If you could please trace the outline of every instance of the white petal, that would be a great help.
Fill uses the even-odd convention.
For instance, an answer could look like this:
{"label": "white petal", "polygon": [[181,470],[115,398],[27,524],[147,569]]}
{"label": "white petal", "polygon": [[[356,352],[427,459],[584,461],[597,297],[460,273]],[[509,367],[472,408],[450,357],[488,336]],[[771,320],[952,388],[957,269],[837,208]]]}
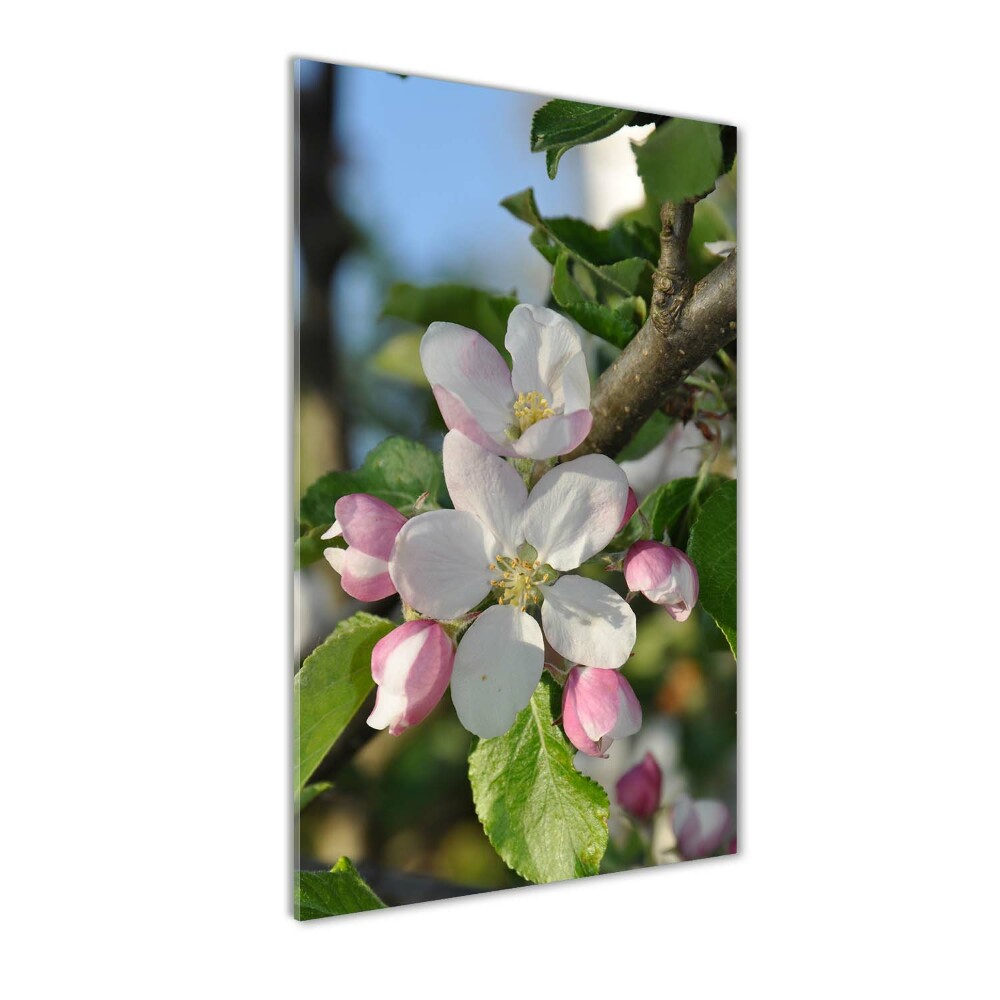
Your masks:
{"label": "white petal", "polygon": [[510,450],[516,455],[526,458],[545,459],[567,454],[575,449],[588,435],[592,426],[592,416],[589,410],[583,409],[570,414],[561,414],[541,420],[527,429],[511,446]]}
{"label": "white petal", "polygon": [[396,588],[405,602],[427,616],[440,619],[453,618],[468,611],[488,594],[492,575],[489,566],[499,552],[496,538],[470,513],[451,510],[437,510],[418,515],[407,522],[397,536],[389,563],[389,573]]}
{"label": "white petal", "polygon": [[706,242],[702,245],[713,255],[725,258],[736,248],[736,243],[732,241],[720,240]]}
{"label": "white petal", "polygon": [[572,662],[588,666],[615,669],[625,664],[635,643],[636,627],[634,612],[618,594],[600,582],[577,576],[560,577],[553,585],[540,587],[543,597],[541,616],[545,637],[555,650]]}
{"label": "white petal", "polygon": [[510,441],[506,435],[506,431],[493,436],[484,430],[472,412],[458,396],[440,385],[433,387],[433,393],[446,426],[451,430],[457,430],[482,447],[497,454],[514,455]]}
{"label": "white petal", "polygon": [[405,714],[407,706],[407,699],[405,693],[399,693],[390,689],[379,687],[376,704],[367,720],[367,724],[372,728],[378,730],[385,729]]}
{"label": "white petal", "polygon": [[626,508],[629,486],[625,475],[611,459],[601,455],[588,455],[560,465],[545,474],[530,494],[524,517],[524,537],[538,550],[539,559],[562,571],[573,569],[601,550],[616,534]]}
{"label": "white petal", "polygon": [[451,697],[459,719],[467,730],[484,739],[506,734],[517,714],[528,704],[541,676],[544,660],[544,646],[541,629],[529,614],[508,606],[492,606],[483,612],[465,634],[458,645],[451,682]]}
{"label": "white petal", "polygon": [[476,332],[452,323],[435,322],[429,326],[421,341],[420,356],[425,375],[432,387],[440,385],[459,398],[481,427],[492,436],[501,436],[513,420],[514,393],[508,368],[500,354],[488,341]]}
{"label": "white petal", "polygon": [[340,536],[344,533],[338,522],[335,519],[330,528],[325,533],[320,536],[321,539],[326,540],[335,538]]}
{"label": "white petal", "polygon": [[454,429],[445,436],[443,447],[444,472],[449,493],[456,509],[474,514],[499,540],[506,555],[514,555],[523,541],[522,519],[528,493],[520,474],[505,460],[485,450]]}
{"label": "white petal", "polygon": [[580,336],[572,323],[564,317],[546,308],[523,304],[516,307],[509,316],[505,344],[513,359],[512,383],[516,393],[540,392],[558,413],[590,408],[590,384]]}

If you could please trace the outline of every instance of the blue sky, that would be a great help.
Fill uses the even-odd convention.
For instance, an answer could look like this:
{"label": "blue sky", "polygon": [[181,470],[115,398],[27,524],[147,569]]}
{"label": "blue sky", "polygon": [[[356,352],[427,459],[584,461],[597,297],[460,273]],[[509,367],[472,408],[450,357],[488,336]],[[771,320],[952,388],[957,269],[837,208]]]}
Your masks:
{"label": "blue sky", "polygon": [[538,256],[527,242],[528,228],[497,206],[501,199],[528,186],[535,186],[543,213],[553,215],[581,212],[583,195],[579,166],[567,156],[556,182],[547,178],[543,155],[529,152],[530,115],[546,99],[520,93],[415,77],[402,78],[380,71],[343,67],[340,78],[341,134],[347,158],[345,179],[350,209],[380,237],[401,279],[427,283],[470,268],[490,278],[496,288],[509,288],[523,278],[524,262]]}

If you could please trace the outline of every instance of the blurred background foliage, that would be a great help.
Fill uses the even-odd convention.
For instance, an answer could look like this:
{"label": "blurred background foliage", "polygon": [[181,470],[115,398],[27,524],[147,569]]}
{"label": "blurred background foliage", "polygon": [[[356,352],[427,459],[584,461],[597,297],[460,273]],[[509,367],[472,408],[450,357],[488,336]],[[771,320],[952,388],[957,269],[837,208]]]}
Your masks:
{"label": "blurred background foliage", "polygon": [[[444,427],[419,365],[418,344],[427,321],[445,318],[474,328],[501,347],[507,312],[518,301],[550,304],[554,259],[503,200],[533,187],[539,214],[548,219],[574,215],[599,228],[626,222],[634,232],[657,231],[656,207],[647,203],[629,143],[650,134],[652,122],[568,151],[558,163],[558,179],[548,179],[545,156],[529,151],[529,126],[542,97],[301,60],[296,71],[298,166],[295,247],[295,305],[299,330],[297,403],[296,496],[329,469],[356,468],[370,449],[389,434],[403,434],[439,450]],[[524,884],[494,853],[475,815],[466,769],[471,737],[458,723],[447,694],[428,721],[396,738],[379,732],[329,778],[333,785],[306,804],[298,820],[301,868],[325,868],[347,854],[388,904]],[[664,797],[682,792],[725,800],[735,818],[736,668],[726,640],[700,605],[688,622],[678,623],[640,597],[634,605],[639,620],[637,645],[625,671],[644,708],[643,731],[613,745],[608,761],[579,760],[578,766],[607,785],[612,798],[611,843],[602,871],[646,864],[613,802],[613,780],[650,749],[665,772]],[[359,605],[341,591],[337,576],[322,559],[295,573],[295,666]],[[735,238],[735,178],[731,172],[697,208],[690,254],[693,276],[698,279],[719,261],[702,244]],[[719,473],[734,474],[732,419],[722,426],[722,448],[690,433],[667,475],[695,475],[703,463]],[[613,360],[617,350],[595,337],[588,346],[593,375]],[[628,457],[637,457],[672,429],[672,420],[660,415],[654,435]],[[373,610],[399,621],[399,608],[390,600]],[[735,409],[735,384],[729,383],[730,411]]]}

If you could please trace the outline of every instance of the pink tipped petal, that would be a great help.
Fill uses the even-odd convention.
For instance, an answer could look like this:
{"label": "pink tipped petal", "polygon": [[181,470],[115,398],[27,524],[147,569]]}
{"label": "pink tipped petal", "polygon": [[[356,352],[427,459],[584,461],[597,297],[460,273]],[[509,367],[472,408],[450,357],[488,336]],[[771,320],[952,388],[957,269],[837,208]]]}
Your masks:
{"label": "pink tipped petal", "polygon": [[581,700],[579,688],[582,673],[580,668],[574,668],[567,677],[563,692],[562,715],[562,725],[567,737],[576,748],[589,756],[598,757],[605,756],[606,749],[600,738],[594,739],[588,734],[582,716],[586,711],[581,705],[581,701],[585,702],[585,697]]}
{"label": "pink tipped petal", "polygon": [[620,672],[614,672],[617,683],[618,707],[616,724],[609,734],[614,738],[619,739],[637,733],[641,727],[642,721],[642,713],[640,704],[627,680]]}
{"label": "pink tipped petal", "polygon": [[623,564],[623,570],[628,588],[633,591],[642,592],[658,587],[662,581],[670,577],[673,562],[666,546],[654,541],[639,541],[632,545],[626,554]]}
{"label": "pink tipped petal", "polygon": [[571,670],[564,689],[563,706],[563,724],[568,738],[578,749],[591,756],[603,756],[615,738],[636,732],[641,724],[641,710],[625,678],[616,671],[576,666]]}
{"label": "pink tipped petal", "polygon": [[524,527],[525,538],[537,549],[539,559],[562,571],[574,569],[601,550],[616,534],[627,505],[628,485],[625,475],[612,460],[602,455],[589,455],[562,464],[546,473],[531,492],[525,512]]}
{"label": "pink tipped petal", "polygon": [[498,434],[495,439],[481,427],[466,405],[458,396],[441,386],[434,386],[433,392],[446,426],[460,432],[483,448],[500,455],[514,455],[507,434]]}
{"label": "pink tipped petal", "polygon": [[621,522],[617,530],[616,534],[621,532],[631,519],[638,507],[638,501],[634,490],[630,487],[628,490],[626,506]]}
{"label": "pink tipped petal", "polygon": [[591,740],[598,741],[604,736],[610,734],[617,722],[619,709],[618,674],[614,671],[583,667],[575,667],[571,673],[576,676],[575,695],[575,710],[584,731]]}
{"label": "pink tipped petal", "polygon": [[715,852],[721,844],[729,822],[729,811],[723,803],[713,800],[702,800],[692,801],[688,796],[684,795],[677,799],[672,812],[673,825],[682,855],[688,860],[706,857]]}
{"label": "pink tipped petal", "polygon": [[485,450],[454,429],[445,436],[443,447],[443,464],[448,491],[456,509],[473,514],[496,536],[506,554],[513,555],[523,541],[522,518],[528,494],[522,478],[513,466],[500,457]]}
{"label": "pink tipped petal", "polygon": [[499,551],[497,540],[471,513],[452,510],[439,510],[421,514],[409,520],[398,533],[389,563],[389,571],[396,588],[406,603],[428,617],[450,619],[467,612],[488,594],[493,573],[489,568]]}
{"label": "pink tipped petal", "polygon": [[516,307],[509,316],[505,344],[513,359],[512,381],[516,393],[540,392],[558,413],[590,408],[590,386],[581,340],[577,330],[569,320],[547,308],[523,304]]}
{"label": "pink tipped petal", "polygon": [[510,446],[515,454],[521,457],[539,459],[553,458],[573,451],[588,435],[592,426],[592,416],[589,410],[583,409],[573,413],[558,415],[541,420],[530,427]]}
{"label": "pink tipped petal", "polygon": [[667,610],[675,620],[684,621],[689,617],[699,595],[699,580],[696,568],[691,560],[681,550],[675,550],[677,554],[677,561],[675,567],[675,574],[677,599],[667,605]]}
{"label": "pink tipped petal", "polygon": [[662,789],[662,771],[651,754],[647,752],[642,761],[630,769],[618,780],[615,790],[616,800],[620,806],[636,818],[647,819],[653,815],[659,807]]}
{"label": "pink tipped petal", "polygon": [[541,631],[532,616],[513,607],[496,605],[485,609],[460,640],[451,683],[451,696],[459,721],[468,731],[483,738],[492,738],[506,733],[521,710],[528,704],[541,676],[544,659],[544,645]]}
{"label": "pink tipped petal", "polygon": [[636,635],[636,622],[634,612],[619,595],[602,583],[577,576],[564,576],[550,586],[540,586],[543,597],[541,616],[546,639],[556,651],[572,662],[600,668],[616,669],[626,662],[634,646]]}
{"label": "pink tipped petal", "polygon": [[698,597],[699,587],[697,572],[691,560],[679,549],[651,541],[640,541],[630,547],[623,564],[625,578],[630,590],[642,592],[650,601],[664,606],[675,620],[684,621],[689,617]]}
{"label": "pink tipped petal", "polygon": [[320,536],[322,540],[327,540],[342,536],[343,532],[342,528],[335,519],[330,528]]}
{"label": "pink tipped petal", "polygon": [[421,341],[420,355],[425,374],[432,387],[441,386],[460,399],[477,424],[492,438],[501,438],[512,420],[514,395],[510,373],[501,355],[487,340],[474,331],[455,324],[436,322],[429,326]]}
{"label": "pink tipped petal", "polygon": [[370,556],[387,561],[390,555],[395,536],[406,522],[406,518],[389,504],[371,495],[361,493],[344,496],[337,501],[335,507],[336,522],[334,526],[339,527],[348,545]]}
{"label": "pink tipped petal", "polygon": [[327,555],[328,561],[337,569],[334,560],[340,561],[341,586],[346,593],[358,600],[365,602],[371,602],[381,600],[396,593],[396,588],[391,579],[386,561],[368,555],[352,547],[345,550],[328,549],[324,552],[343,552],[343,556]]}
{"label": "pink tipped petal", "polygon": [[455,652],[453,643],[445,631],[436,621],[421,620],[406,622],[378,642],[372,652],[371,665],[372,675],[379,687],[375,707],[367,721],[372,728],[388,730],[394,736],[426,718],[441,699],[451,677]]}

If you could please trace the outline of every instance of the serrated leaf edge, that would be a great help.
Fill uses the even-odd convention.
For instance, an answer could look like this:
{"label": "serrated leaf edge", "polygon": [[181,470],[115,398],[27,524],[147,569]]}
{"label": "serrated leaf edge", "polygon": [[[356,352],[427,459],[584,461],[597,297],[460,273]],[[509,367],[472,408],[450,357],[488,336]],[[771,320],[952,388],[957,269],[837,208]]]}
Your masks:
{"label": "serrated leaf edge", "polygon": [[[477,818],[492,847],[507,866],[522,878],[533,884],[550,884],[537,882],[505,857],[504,853],[494,840],[493,835],[481,813],[474,787],[472,793],[473,803]],[[587,784],[592,786],[602,794],[608,805],[602,807],[597,816],[607,834],[610,811],[610,800],[606,791],[601,784],[573,767],[576,773]],[[530,708],[538,729],[541,743],[544,747],[545,738],[544,729],[534,707],[534,692],[527,708]],[[471,770],[471,758],[481,741],[477,736],[470,749],[468,757]],[[600,858],[597,863],[597,870],[592,874],[599,874]],[[607,849],[607,838],[605,838],[605,853]],[[592,877],[588,875],[578,877]],[[564,879],[556,881],[569,881]]]}

